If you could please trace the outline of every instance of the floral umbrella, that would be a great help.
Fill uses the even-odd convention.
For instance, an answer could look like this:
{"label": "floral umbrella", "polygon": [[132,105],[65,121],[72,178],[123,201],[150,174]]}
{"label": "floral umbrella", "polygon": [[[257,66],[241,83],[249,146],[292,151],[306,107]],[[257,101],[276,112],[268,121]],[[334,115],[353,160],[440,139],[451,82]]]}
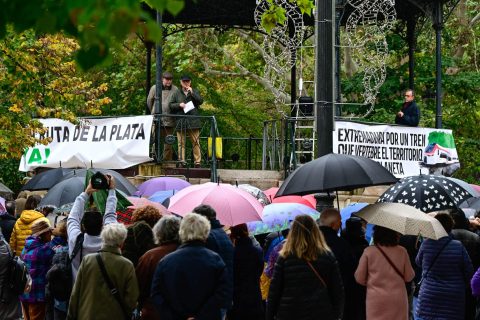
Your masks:
{"label": "floral umbrella", "polygon": [[251,235],[263,234],[288,229],[291,221],[293,221],[297,215],[306,214],[312,216],[315,220],[320,216],[319,212],[306,205],[295,203],[272,203],[272,204],[265,206],[262,213],[262,221],[251,222],[247,223],[248,228]]}

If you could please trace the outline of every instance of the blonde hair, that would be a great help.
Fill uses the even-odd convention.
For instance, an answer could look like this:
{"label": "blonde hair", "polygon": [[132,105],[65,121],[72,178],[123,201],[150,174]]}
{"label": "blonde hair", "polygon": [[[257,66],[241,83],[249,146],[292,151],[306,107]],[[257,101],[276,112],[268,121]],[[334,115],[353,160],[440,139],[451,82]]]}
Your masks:
{"label": "blonde hair", "polygon": [[182,220],[180,224],[179,234],[181,242],[183,243],[196,240],[205,241],[208,237],[210,230],[210,222],[204,216],[194,213],[188,213]]}
{"label": "blonde hair", "polygon": [[331,251],[327,244],[322,233],[312,217],[308,215],[298,215],[292,223],[287,239],[280,252],[281,257],[293,256],[308,261],[312,261],[317,259],[319,255]]}

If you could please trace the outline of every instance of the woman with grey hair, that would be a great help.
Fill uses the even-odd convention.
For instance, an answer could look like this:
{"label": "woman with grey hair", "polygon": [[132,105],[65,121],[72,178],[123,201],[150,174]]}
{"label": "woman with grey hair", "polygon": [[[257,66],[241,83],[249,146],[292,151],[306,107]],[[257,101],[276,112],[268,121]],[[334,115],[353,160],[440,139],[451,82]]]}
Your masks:
{"label": "woman with grey hair", "polygon": [[179,244],[179,236],[180,218],[173,216],[165,216],[156,223],[153,228],[153,233],[157,247],[146,252],[139,260],[136,269],[136,273],[140,289],[139,306],[138,306],[141,311],[142,319],[158,319],[159,317],[153,304],[150,299],[150,290],[154,272],[160,260],[168,254],[176,250]]}
{"label": "woman with grey hair", "polygon": [[161,319],[202,319],[221,320],[221,309],[229,307],[231,301],[229,300],[228,275],[225,264],[219,255],[204,246],[210,230],[210,223],[205,217],[191,212],[185,216],[180,225],[179,234],[182,245],[174,252],[164,257],[159,263],[154,274],[151,293],[153,302],[157,309]]}
{"label": "woman with grey hair", "polygon": [[[121,319],[131,315],[136,305],[139,292],[135,271],[132,263],[121,255],[121,248],[127,236],[127,229],[123,224],[117,223],[113,223],[104,226],[100,236],[102,240],[102,247],[98,254],[90,254],[84,257],[80,266],[72,292],[69,305],[67,319],[85,320],[90,319]],[[100,264],[99,257],[105,268],[106,273],[111,282],[118,292],[118,295],[122,301],[122,306],[111,292],[111,291],[100,268]]]}

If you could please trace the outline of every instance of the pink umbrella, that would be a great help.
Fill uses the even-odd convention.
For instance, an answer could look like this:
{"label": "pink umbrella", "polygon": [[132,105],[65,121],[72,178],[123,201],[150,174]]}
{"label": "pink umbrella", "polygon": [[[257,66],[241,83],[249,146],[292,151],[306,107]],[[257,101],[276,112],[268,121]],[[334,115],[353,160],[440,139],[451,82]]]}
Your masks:
{"label": "pink umbrella", "polygon": [[305,198],[301,196],[293,195],[289,195],[291,196],[283,196],[275,198],[272,201],[272,203],[296,203],[305,205],[313,209],[315,209],[315,205],[313,205],[310,201]]}
{"label": "pink umbrella", "polygon": [[217,219],[223,224],[229,226],[233,226],[252,221],[260,221],[263,207],[258,200],[249,193],[241,189],[229,184],[217,183],[210,182],[199,185],[193,185],[182,190],[177,193],[170,198],[169,211],[183,216],[191,212],[197,206],[201,204],[209,205],[214,208],[217,214]]}
{"label": "pink umbrella", "polygon": [[480,185],[471,184],[471,185],[475,190],[476,191],[480,194]]}
{"label": "pink umbrella", "polygon": [[127,198],[132,204],[132,206],[128,206],[129,209],[135,209],[143,207],[149,205],[154,207],[159,210],[162,215],[168,215],[170,214],[167,208],[165,207],[159,203],[149,200],[145,198],[133,197],[127,197]]}

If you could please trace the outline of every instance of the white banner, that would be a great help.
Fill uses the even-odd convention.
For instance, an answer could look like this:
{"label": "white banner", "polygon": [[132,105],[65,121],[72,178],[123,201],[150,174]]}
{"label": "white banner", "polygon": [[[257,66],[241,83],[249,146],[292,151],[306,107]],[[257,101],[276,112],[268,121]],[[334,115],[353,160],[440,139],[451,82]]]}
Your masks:
{"label": "white banner", "polygon": [[153,115],[128,117],[81,119],[77,126],[65,120],[51,118],[38,120],[46,127],[45,137],[51,138],[51,142],[46,145],[37,145],[26,150],[20,162],[19,171],[28,171],[38,167],[49,167],[54,168],[61,167],[68,168],[79,167],[88,168],[92,166],[96,168],[121,169],[152,160],[149,156],[149,145]]}
{"label": "white banner", "polygon": [[369,158],[380,163],[398,178],[425,173],[453,171],[459,167],[459,161],[453,137],[451,130],[426,128],[380,125],[369,125],[343,121],[336,121],[336,130],[334,131],[333,146],[334,153],[347,154]]}

